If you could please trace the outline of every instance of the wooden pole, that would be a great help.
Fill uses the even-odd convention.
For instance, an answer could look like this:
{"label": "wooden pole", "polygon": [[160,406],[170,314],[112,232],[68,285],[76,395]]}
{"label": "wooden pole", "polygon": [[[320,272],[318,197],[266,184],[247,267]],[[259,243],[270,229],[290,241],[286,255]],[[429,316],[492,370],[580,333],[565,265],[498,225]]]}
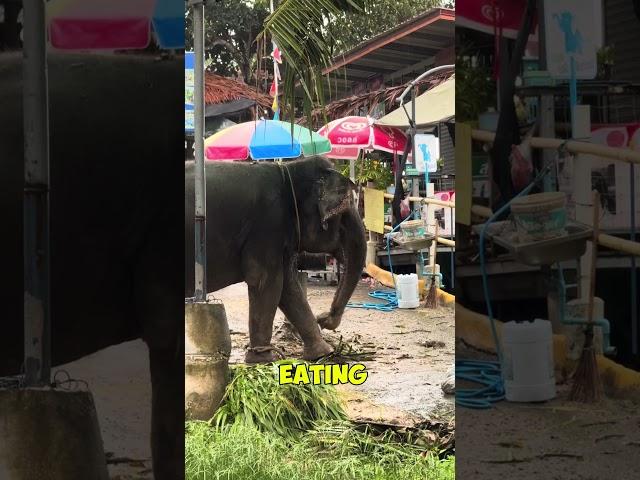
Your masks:
{"label": "wooden pole", "polygon": [[[593,203],[591,172],[591,158],[583,153],[577,156],[574,161],[574,169],[572,181],[573,201],[575,205],[575,220],[586,225],[592,224],[593,216],[593,210],[596,206]],[[590,108],[588,105],[575,105],[572,110],[573,136],[580,138],[589,138],[591,133]],[[590,263],[592,244],[588,243],[586,253],[580,258],[579,291],[579,296],[584,298],[589,290],[590,274]]]}
{"label": "wooden pole", "polygon": [[[425,204],[430,204],[445,207],[451,208],[455,208],[455,202],[445,201],[437,199],[432,197],[426,198],[415,196],[409,196],[408,198],[409,202],[419,202]],[[393,199],[394,195],[386,193],[384,195],[384,199]]]}
{"label": "wooden pole", "polygon": [[[574,140],[565,140],[554,138],[532,137],[531,142],[532,148],[547,149],[557,149],[563,146],[567,151],[572,153],[593,155],[627,163],[640,164],[640,152],[626,148],[619,148],[600,145]],[[472,139],[489,143],[494,142],[495,133],[487,131],[473,129],[472,132]]]}

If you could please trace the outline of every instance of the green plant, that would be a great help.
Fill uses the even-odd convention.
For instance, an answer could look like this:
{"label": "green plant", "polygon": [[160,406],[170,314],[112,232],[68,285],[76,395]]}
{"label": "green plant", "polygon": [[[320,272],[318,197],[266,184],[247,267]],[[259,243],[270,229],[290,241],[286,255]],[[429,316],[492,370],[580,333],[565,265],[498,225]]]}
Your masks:
{"label": "green plant", "polygon": [[394,442],[389,438],[373,437],[341,422],[325,424],[293,441],[268,432],[262,432],[243,424],[228,425],[224,427],[214,428],[206,422],[191,422],[186,425],[185,462],[187,480],[217,479],[222,480],[361,480],[453,480],[455,476],[455,458],[451,456],[443,460],[438,459],[437,454],[418,455],[414,446]]}
{"label": "green plant", "polygon": [[453,456],[440,460],[443,449],[428,436],[390,430],[380,430],[368,425],[357,425],[347,420],[336,392],[331,385],[278,385],[278,364],[299,362],[283,361],[271,365],[237,366],[233,368],[233,378],[226,391],[222,406],[210,422],[197,421],[185,423],[185,464],[187,480],[283,480],[453,480],[455,476],[455,460]]}
{"label": "green plant", "polygon": [[268,16],[263,25],[263,29],[258,36],[258,52],[262,48],[266,50],[267,39],[274,39],[283,54],[282,75],[283,86],[282,91],[283,96],[282,107],[283,118],[295,118],[294,106],[296,98],[302,94],[304,116],[311,119],[311,112],[316,106],[325,106],[325,78],[321,71],[332,63],[331,41],[326,27],[330,20],[345,12],[362,12],[367,0],[320,0],[312,2],[305,0],[282,0],[273,13]]}
{"label": "green plant", "polygon": [[599,65],[614,65],[614,57],[615,51],[613,45],[606,45],[597,50],[597,61]]}
{"label": "green plant", "polygon": [[491,78],[491,74],[487,68],[476,65],[473,65],[468,47],[463,47],[457,52],[456,61],[456,121],[463,122],[477,121],[480,114],[485,112],[487,108],[495,105],[495,85]]}
{"label": "green plant", "polygon": [[269,365],[239,365],[232,368],[232,379],[227,387],[222,405],[212,419],[212,423],[218,426],[233,424],[243,424],[261,431],[270,432],[285,437],[295,436],[311,428],[317,420],[342,420],[346,417],[336,390],[330,385],[309,385],[279,384],[278,365],[289,363],[302,363],[293,361],[282,361]]}
{"label": "green plant", "polygon": [[[373,182],[376,189],[385,190],[388,186],[393,184],[394,178],[391,168],[386,165],[383,161],[373,158],[366,157],[366,158],[356,160],[355,167],[355,179],[358,184],[365,185],[369,182]],[[340,170],[343,175],[350,177],[348,161]]]}
{"label": "green plant", "polygon": [[608,45],[600,48],[597,52],[597,77],[599,78],[608,79],[611,74],[611,69],[614,64],[614,55],[615,53],[613,45]]}

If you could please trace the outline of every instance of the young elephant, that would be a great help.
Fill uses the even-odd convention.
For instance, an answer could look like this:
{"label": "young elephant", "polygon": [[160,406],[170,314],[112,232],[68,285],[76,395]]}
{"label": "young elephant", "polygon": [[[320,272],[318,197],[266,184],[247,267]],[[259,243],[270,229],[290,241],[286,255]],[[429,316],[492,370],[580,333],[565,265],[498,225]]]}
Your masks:
{"label": "young elephant", "polygon": [[[296,327],[304,342],[303,358],[313,360],[330,353],[333,348],[323,340],[318,326],[333,330],[339,326],[344,309],[361,276],[366,254],[364,227],[352,201],[350,181],[334,169],[331,162],[320,156],[281,164],[269,162],[249,163],[208,163],[206,167],[207,213],[207,290],[211,292],[241,281],[247,282],[250,302],[249,317],[250,348],[246,356],[247,363],[272,361],[274,356],[270,345],[274,315],[278,306]],[[344,267],[330,310],[315,318],[297,280],[297,257],[300,252],[332,254]],[[186,296],[192,296],[194,289],[194,219],[194,164],[188,161],[185,165],[185,199]]]}

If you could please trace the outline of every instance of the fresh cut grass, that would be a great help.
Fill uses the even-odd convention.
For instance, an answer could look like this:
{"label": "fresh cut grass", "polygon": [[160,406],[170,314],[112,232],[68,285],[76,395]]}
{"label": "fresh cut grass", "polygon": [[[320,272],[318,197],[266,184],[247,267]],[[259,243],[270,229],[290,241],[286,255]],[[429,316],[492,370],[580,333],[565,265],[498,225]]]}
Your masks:
{"label": "fresh cut grass", "polygon": [[210,422],[190,422],[186,423],[185,456],[187,480],[449,480],[455,479],[453,456],[440,461],[437,449],[425,451],[428,447],[409,442],[393,431],[377,433],[368,427],[355,425],[347,419],[336,390],[331,385],[279,385],[277,363],[271,365],[237,366],[232,369],[232,378],[226,390],[222,405]]}
{"label": "fresh cut grass", "polygon": [[451,480],[455,479],[454,456],[440,461],[436,455],[419,455],[412,447],[398,444],[363,446],[365,439],[354,439],[353,431],[343,437],[337,436],[332,438],[333,445],[323,449],[317,432],[311,431],[294,441],[288,441],[276,434],[263,432],[240,423],[216,429],[205,422],[194,422],[187,425],[186,447],[186,480],[395,480]]}

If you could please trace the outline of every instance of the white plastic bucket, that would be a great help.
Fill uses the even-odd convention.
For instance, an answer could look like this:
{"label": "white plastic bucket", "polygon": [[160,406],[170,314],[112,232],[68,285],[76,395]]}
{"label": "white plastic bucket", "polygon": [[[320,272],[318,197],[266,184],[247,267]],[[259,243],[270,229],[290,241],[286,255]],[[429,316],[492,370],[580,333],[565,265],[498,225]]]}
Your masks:
{"label": "white plastic bucket", "polygon": [[517,198],[512,202],[511,207],[519,238],[521,242],[529,242],[558,237],[566,234],[566,194],[562,192],[545,192]]}
{"label": "white plastic bucket", "polygon": [[547,320],[537,319],[532,322],[506,322],[503,327],[503,351],[504,355],[502,369],[504,381],[506,400],[514,402],[535,402],[553,399],[556,395],[553,349],[553,337],[551,323]]}
{"label": "white plastic bucket", "polygon": [[405,274],[407,275],[400,274],[395,276],[396,292],[398,303],[398,307],[403,309],[412,308],[416,308],[420,305],[419,296],[418,278],[416,274]]}

